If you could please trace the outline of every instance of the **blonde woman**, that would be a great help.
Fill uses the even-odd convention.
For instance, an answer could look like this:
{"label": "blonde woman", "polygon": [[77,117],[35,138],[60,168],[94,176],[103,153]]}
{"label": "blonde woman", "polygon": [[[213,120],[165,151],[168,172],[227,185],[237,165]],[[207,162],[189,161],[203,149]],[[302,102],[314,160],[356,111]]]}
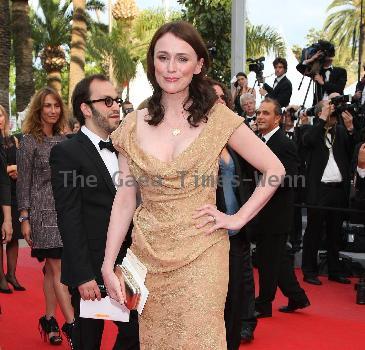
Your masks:
{"label": "blonde woman", "polygon": [[49,162],[49,154],[53,146],[65,139],[62,133],[65,127],[67,120],[63,103],[57,92],[50,88],[46,87],[37,92],[33,97],[23,124],[23,131],[24,135],[17,154],[18,168],[17,195],[22,234],[32,249],[32,256],[41,261],[45,261],[44,270],[44,291],[46,306],[46,311],[39,321],[39,329],[44,338],[49,340],[50,344],[57,345],[61,343],[62,339],[58,325],[54,317],[57,301],[66,320],[62,330],[69,340],[74,319],[74,315],[70,300],[70,296],[66,287],[60,283],[62,244],[61,237],[57,225],[57,221],[51,183],[51,174]]}

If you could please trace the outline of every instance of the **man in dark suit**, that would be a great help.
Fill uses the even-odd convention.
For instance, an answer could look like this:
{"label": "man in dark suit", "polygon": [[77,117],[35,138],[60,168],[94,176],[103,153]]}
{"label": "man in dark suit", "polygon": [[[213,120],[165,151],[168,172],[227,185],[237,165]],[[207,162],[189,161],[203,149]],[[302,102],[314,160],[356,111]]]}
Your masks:
{"label": "man in dark suit", "polygon": [[[321,41],[321,45],[326,48],[326,53],[320,50],[315,53],[311,58],[305,60],[297,65],[296,69],[304,75],[308,75],[312,77],[315,83],[315,87],[313,99],[313,106],[324,99],[327,100],[329,95],[335,92],[342,95],[347,81],[347,73],[346,69],[339,67],[335,67],[332,65],[335,54],[335,47],[330,43],[325,41]],[[323,60],[323,64],[318,64],[318,62]],[[313,65],[314,66],[319,68],[312,70]]]}
{"label": "man in dark suit", "polygon": [[257,317],[272,317],[272,303],[278,286],[288,299],[288,305],[278,309],[282,312],[291,312],[311,305],[304,291],[300,286],[294,273],[293,264],[286,249],[286,243],[293,219],[294,201],[294,194],[293,190],[298,172],[298,157],[294,142],[287,138],[283,130],[279,128],[280,118],[280,106],[276,100],[266,98],[261,104],[257,112],[257,121],[258,129],[262,139],[275,154],[283,164],[286,170],[286,175],[284,179],[268,179],[274,183],[281,183],[278,189],[266,205],[256,217],[256,250],[259,275],[259,294],[256,300],[256,307]]}
{"label": "man in dark suit", "polygon": [[[81,350],[95,350],[100,348],[104,324],[103,320],[80,318],[80,297],[84,300],[100,300],[103,281],[101,274],[101,268],[103,261],[110,215],[116,189],[115,182],[117,178],[119,169],[117,156],[109,138],[110,133],[118,127],[120,118],[120,100],[114,87],[103,75],[93,75],[82,80],[76,85],[72,98],[73,113],[80,123],[81,129],[77,134],[53,148],[50,157],[50,162],[52,173],[52,183],[58,220],[58,224],[63,243],[61,281],[70,288],[72,299],[72,304],[75,310],[75,325],[72,331],[72,341],[74,349]],[[131,349],[135,350],[139,349],[138,324],[136,315],[131,312],[130,322],[126,323],[117,322],[119,333],[113,349]],[[126,251],[128,241],[120,251],[119,262]]]}
{"label": "man in dark suit", "polygon": [[[303,135],[303,145],[307,148],[306,187],[306,201],[308,205],[324,207],[344,208],[348,205],[350,178],[350,162],[353,150],[353,127],[352,116],[347,112],[342,112],[343,126],[337,123],[338,116],[333,113],[334,107],[327,101],[322,101],[316,105],[315,111],[316,117],[314,125],[306,129]],[[328,279],[341,283],[347,284],[351,281],[342,276],[339,261],[339,243],[343,218],[341,212],[330,210],[324,210],[313,208],[308,208],[307,215],[307,228],[303,240],[303,253],[302,268],[305,282],[317,285],[322,284],[318,277],[317,257],[323,224],[326,223],[327,258],[328,266]]]}
{"label": "man in dark suit", "polygon": [[278,101],[281,107],[285,107],[289,105],[290,100],[292,93],[292,85],[290,81],[286,76],[287,68],[287,62],[285,58],[278,57],[273,61],[273,65],[275,70],[275,74],[276,78],[275,78],[273,87],[270,87],[268,84],[264,83],[262,88],[260,88],[260,94],[263,96],[274,99]]}

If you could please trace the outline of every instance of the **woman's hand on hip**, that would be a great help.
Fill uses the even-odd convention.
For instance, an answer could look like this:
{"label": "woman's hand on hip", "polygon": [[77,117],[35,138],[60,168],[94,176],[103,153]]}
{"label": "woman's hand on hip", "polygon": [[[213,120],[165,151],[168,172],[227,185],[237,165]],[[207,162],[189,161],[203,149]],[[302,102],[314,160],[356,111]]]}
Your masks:
{"label": "woman's hand on hip", "polygon": [[194,216],[193,214],[193,219],[197,219],[201,218],[201,222],[195,226],[199,229],[204,227],[209,224],[214,226],[209,227],[205,232],[208,235],[219,229],[223,229],[238,230],[242,228],[245,224],[238,218],[237,214],[233,215],[228,215],[221,212],[217,209],[217,207],[211,204],[208,204],[196,209]]}

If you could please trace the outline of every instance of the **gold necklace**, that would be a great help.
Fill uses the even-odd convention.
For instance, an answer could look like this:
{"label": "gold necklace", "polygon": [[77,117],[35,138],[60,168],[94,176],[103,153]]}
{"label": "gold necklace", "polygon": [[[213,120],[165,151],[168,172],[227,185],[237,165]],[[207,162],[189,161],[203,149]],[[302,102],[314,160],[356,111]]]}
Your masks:
{"label": "gold necklace", "polygon": [[[179,127],[175,127],[171,129],[171,133],[173,137],[180,135],[182,131],[182,127],[181,126]],[[184,109],[183,107],[181,114],[183,121],[186,121],[184,114]]]}

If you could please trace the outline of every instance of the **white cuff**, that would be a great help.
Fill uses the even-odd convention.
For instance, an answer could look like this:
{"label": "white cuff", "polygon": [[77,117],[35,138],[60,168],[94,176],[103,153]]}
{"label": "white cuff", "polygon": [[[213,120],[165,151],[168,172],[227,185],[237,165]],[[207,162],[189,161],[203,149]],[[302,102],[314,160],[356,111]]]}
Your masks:
{"label": "white cuff", "polygon": [[364,178],[365,176],[365,169],[357,167],[357,171],[360,177],[360,178]]}

